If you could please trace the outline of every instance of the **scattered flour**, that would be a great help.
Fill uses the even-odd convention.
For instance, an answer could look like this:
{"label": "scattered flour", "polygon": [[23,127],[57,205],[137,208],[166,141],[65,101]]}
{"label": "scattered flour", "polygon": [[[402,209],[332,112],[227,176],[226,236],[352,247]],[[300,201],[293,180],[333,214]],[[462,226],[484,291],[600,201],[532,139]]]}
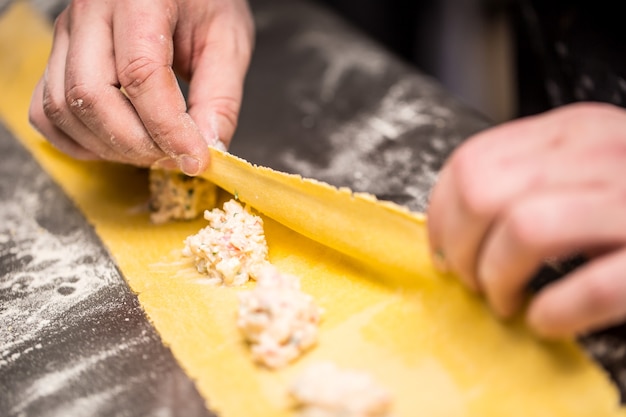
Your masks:
{"label": "scattered flour", "polygon": [[[46,415],[102,415],[98,411],[103,403],[89,402],[89,390],[95,390],[120,377],[119,371],[103,368],[113,361],[133,357],[136,350],[143,349],[155,340],[146,322],[144,330],[131,324],[121,338],[110,338],[111,314],[127,306],[134,309],[136,304],[127,304],[132,297],[112,260],[67,199],[59,199],[59,189],[52,185],[50,178],[33,163],[21,164],[25,174],[14,185],[2,185],[6,198],[0,206],[0,236],[11,236],[0,241],[0,373],[0,386],[9,387],[8,392],[0,393],[0,408],[9,415],[40,415],[44,409]],[[116,396],[118,402],[123,395],[132,395],[137,389],[124,379],[126,391]],[[10,170],[17,160],[11,159],[2,169]],[[80,404],[81,412],[76,414],[74,406]]]}
{"label": "scattered flour", "polygon": [[[33,216],[42,209],[41,196],[28,190],[18,191],[13,198],[9,199],[0,206],[0,217],[4,226],[0,226],[0,235],[7,233],[1,228],[11,225],[12,243],[0,244],[0,253],[16,265],[0,278],[0,292],[10,292],[14,294],[4,297],[0,314],[0,373],[4,362],[11,362],[16,351],[38,343],[40,334],[51,322],[66,316],[67,312],[77,303],[88,298],[96,292],[104,288],[116,279],[114,265],[103,256],[102,262],[94,262],[94,254],[103,251],[78,231],[62,236],[55,235],[42,228]],[[24,213],[32,213],[31,217]]]}
{"label": "scattered flour", "polygon": [[[405,78],[393,84],[373,108],[365,108],[353,117],[325,123],[321,133],[327,137],[329,150],[325,165],[320,165],[310,158],[304,158],[293,150],[286,151],[281,158],[290,171],[329,182],[338,186],[347,186],[356,191],[367,192],[398,203],[407,205],[414,210],[424,210],[427,204],[427,198],[445,156],[462,138],[453,135],[449,127],[454,125],[454,114],[448,107],[433,105],[433,99],[423,98],[423,92],[417,94],[415,79]],[[296,100],[305,104],[308,100]],[[326,120],[333,115],[325,115]],[[309,112],[318,110],[304,109]]]}
{"label": "scattered flour", "polygon": [[320,97],[323,102],[328,102],[332,100],[343,78],[351,72],[356,71],[367,74],[373,77],[380,77],[388,68],[388,62],[385,55],[381,54],[380,50],[373,48],[371,44],[360,41],[355,41],[354,37],[347,33],[339,38],[334,32],[320,30],[312,31],[303,31],[290,42],[290,48],[300,51],[304,50],[319,54],[326,65],[322,77],[320,88]]}
{"label": "scattered flour", "polygon": [[[135,342],[122,343],[110,349],[98,353],[90,357],[82,357],[74,361],[64,365],[62,369],[55,372],[51,372],[37,380],[24,391],[21,396],[21,401],[14,408],[11,412],[18,414],[29,407],[29,405],[39,399],[67,389],[80,382],[82,375],[91,370],[100,363],[125,351],[127,351],[134,345],[140,345],[142,341],[133,341]],[[91,409],[97,404],[90,404]],[[73,415],[69,413],[65,415]]]}

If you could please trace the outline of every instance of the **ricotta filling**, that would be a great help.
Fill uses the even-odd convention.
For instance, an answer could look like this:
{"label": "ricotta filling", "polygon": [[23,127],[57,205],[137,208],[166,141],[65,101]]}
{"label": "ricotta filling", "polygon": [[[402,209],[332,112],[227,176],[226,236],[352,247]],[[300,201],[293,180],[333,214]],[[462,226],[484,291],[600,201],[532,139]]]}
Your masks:
{"label": "ricotta filling", "polygon": [[150,204],[150,220],[156,224],[162,224],[170,221],[191,220],[199,217],[205,208],[215,206],[217,198],[217,186],[209,181],[199,177],[190,177],[181,173],[157,169],[150,169],[149,174]]}
{"label": "ricotta filling", "polygon": [[290,393],[295,401],[299,417],[390,417],[392,401],[390,394],[383,388],[368,374],[360,371],[339,369],[332,362],[318,362],[307,367],[297,378],[290,388]]}
{"label": "ricotta filling", "polygon": [[201,273],[206,274],[213,283],[231,286],[239,286],[245,284],[251,279],[255,279],[260,268],[268,264],[268,249],[264,233],[262,219],[246,210],[235,199],[224,203],[223,210],[218,208],[204,211],[204,218],[209,221],[209,225],[184,240],[183,256],[192,257],[197,270]]}
{"label": "ricotta filling", "polygon": [[239,293],[238,327],[246,339],[251,345],[252,356],[254,361],[269,368],[281,368],[296,359],[315,344],[317,340],[318,328],[322,311],[314,302],[311,296],[300,291],[300,281],[296,276],[280,273],[274,266],[268,265],[260,269],[254,290]]}

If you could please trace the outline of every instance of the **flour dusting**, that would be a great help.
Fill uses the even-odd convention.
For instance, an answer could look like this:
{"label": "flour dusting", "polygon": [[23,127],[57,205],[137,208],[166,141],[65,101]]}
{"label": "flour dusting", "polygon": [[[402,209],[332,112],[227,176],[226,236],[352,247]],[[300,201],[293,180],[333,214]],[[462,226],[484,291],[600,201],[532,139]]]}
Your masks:
{"label": "flour dusting", "polygon": [[[10,180],[0,182],[0,337],[0,410],[11,416],[31,415],[93,417],[114,415],[122,410],[129,415],[161,415],[211,416],[193,384],[178,365],[146,318],[136,297],[130,290],[92,228],[72,203],[0,124],[0,153],[3,157],[0,174]],[[166,395],[172,388],[176,386],[176,395]]]}
{"label": "flour dusting", "polygon": [[[74,305],[88,298],[95,292],[114,282],[115,278],[112,274],[113,265],[106,261],[96,262],[96,254],[102,250],[85,238],[85,234],[75,230],[69,234],[60,236],[52,234],[38,224],[34,215],[43,210],[41,196],[27,190],[17,190],[13,198],[4,202],[0,209],[0,217],[3,221],[0,227],[0,235],[11,235],[11,241],[0,242],[0,253],[15,266],[0,278],[0,291],[3,303],[0,315],[0,368],[16,359],[15,354],[38,343],[38,333],[45,329],[51,321],[72,319],[65,315]],[[11,230],[5,229],[10,224]]]}
{"label": "flour dusting", "polygon": [[[109,349],[97,353],[89,357],[82,357],[65,365],[59,370],[49,373],[36,381],[24,390],[21,396],[21,400],[12,411],[17,414],[23,411],[32,403],[43,397],[48,396],[65,389],[72,389],[71,385],[79,384],[82,376],[94,367],[105,360],[120,354],[122,352],[140,343],[138,340],[133,342],[120,344]],[[91,403],[92,407],[97,404]],[[65,415],[73,415],[69,413]]]}
{"label": "flour dusting", "polygon": [[451,134],[450,128],[454,123],[454,114],[449,107],[436,105],[431,98],[425,98],[416,92],[416,86],[413,78],[405,78],[393,84],[375,106],[364,109],[353,117],[338,121],[324,130],[330,150],[327,163],[321,166],[293,151],[286,151],[283,158],[289,169],[305,176],[327,181],[338,186],[348,186],[354,190],[375,194],[380,198],[403,204],[414,210],[425,210],[428,194],[435,181],[444,157],[463,138]]}
{"label": "flour dusting", "polygon": [[310,50],[320,55],[326,66],[323,73],[319,91],[322,102],[327,102],[333,99],[336,91],[343,78],[352,71],[357,71],[373,77],[377,77],[384,73],[389,65],[379,50],[364,42],[355,42],[353,36],[349,35],[338,37],[332,32],[320,30],[318,31],[307,31],[299,33],[297,37],[290,42],[292,48],[298,50]]}

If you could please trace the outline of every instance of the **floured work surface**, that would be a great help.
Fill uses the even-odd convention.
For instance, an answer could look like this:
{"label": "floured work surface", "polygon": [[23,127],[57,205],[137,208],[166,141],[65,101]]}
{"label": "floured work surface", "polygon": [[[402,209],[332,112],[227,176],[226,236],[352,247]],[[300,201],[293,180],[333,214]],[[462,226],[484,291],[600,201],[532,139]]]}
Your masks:
{"label": "floured work surface", "polygon": [[3,417],[20,416],[119,416],[121,409],[126,416],[168,415],[172,417],[216,417],[206,409],[204,400],[146,317],[138,299],[131,291],[92,228],[71,201],[0,122],[0,175],[3,179],[0,183],[0,413]]}
{"label": "floured work surface", "polygon": [[[455,280],[438,276],[429,268],[408,285],[392,288],[381,284],[381,278],[326,247],[305,238],[265,217],[265,223],[271,261],[283,271],[301,277],[304,292],[310,293],[325,310],[318,346],[296,363],[281,371],[267,371],[254,366],[235,324],[237,289],[212,287],[204,284],[187,259],[180,258],[183,239],[205,225],[204,221],[153,226],[144,207],[147,200],[147,172],[135,168],[106,164],[81,164],[55,152],[30,129],[25,118],[30,93],[12,87],[11,74],[1,74],[5,86],[0,114],[42,165],[78,205],[105,244],[154,325],[185,371],[194,379],[211,409],[223,416],[290,416],[287,387],[303,367],[316,360],[333,360],[339,367],[367,370],[394,395],[394,415],[401,416],[517,416],[599,416],[622,415],[616,391],[603,371],[589,360],[575,343],[548,344],[538,341],[519,324],[504,325],[495,320],[483,303],[464,290]],[[29,27],[34,44],[29,51],[16,51],[11,58],[40,60],[29,64],[19,77],[32,77],[32,86],[42,70],[49,45],[50,28],[42,24],[41,34]],[[19,27],[11,27],[11,15],[0,24],[2,30],[19,32]],[[29,13],[20,6],[10,13]],[[0,51],[10,47],[0,44]]]}

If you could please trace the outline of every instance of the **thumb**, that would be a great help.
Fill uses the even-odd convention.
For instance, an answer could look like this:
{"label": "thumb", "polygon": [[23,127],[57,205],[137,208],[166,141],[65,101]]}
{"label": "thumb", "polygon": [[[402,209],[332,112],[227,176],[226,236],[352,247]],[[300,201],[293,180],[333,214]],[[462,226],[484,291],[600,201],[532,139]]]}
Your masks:
{"label": "thumb", "polygon": [[188,101],[188,112],[193,119],[208,143],[220,148],[227,149],[235,131],[241,105],[245,75],[249,65],[252,48],[252,40],[247,28],[247,22],[243,21],[234,28],[231,22],[222,22],[217,18],[210,30],[209,36],[195,66],[191,71],[190,78]]}

